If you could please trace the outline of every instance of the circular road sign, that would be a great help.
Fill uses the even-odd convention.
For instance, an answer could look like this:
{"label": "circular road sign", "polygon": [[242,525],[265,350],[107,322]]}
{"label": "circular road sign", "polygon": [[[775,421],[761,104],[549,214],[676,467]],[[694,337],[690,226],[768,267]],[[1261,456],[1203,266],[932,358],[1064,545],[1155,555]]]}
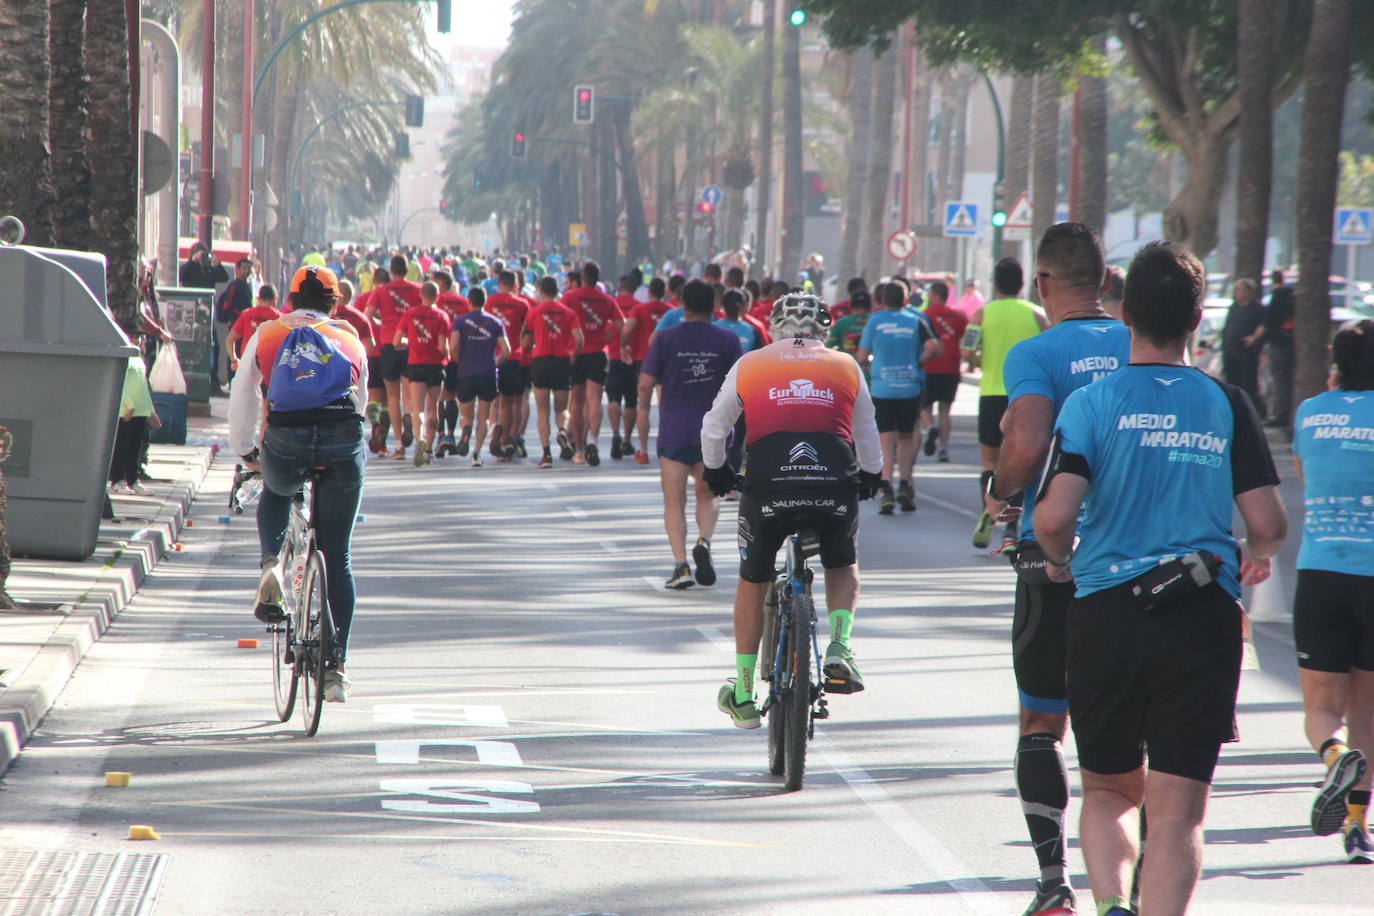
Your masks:
{"label": "circular road sign", "polygon": [[916,238],[911,232],[904,230],[895,231],[888,239],[887,244],[888,253],[895,259],[901,261],[906,261],[914,254],[916,247]]}

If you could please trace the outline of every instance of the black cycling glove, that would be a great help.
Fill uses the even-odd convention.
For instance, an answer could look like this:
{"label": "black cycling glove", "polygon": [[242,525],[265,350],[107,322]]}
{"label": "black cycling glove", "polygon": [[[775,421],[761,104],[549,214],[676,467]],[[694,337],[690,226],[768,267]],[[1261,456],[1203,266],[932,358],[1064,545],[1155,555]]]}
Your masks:
{"label": "black cycling glove", "polygon": [[727,495],[735,487],[736,477],[735,470],[727,463],[718,468],[706,468],[703,473],[703,478],[710,488],[713,494],[719,497]]}
{"label": "black cycling glove", "polygon": [[858,484],[858,496],[861,501],[873,498],[882,488],[885,482],[880,474],[860,470]]}

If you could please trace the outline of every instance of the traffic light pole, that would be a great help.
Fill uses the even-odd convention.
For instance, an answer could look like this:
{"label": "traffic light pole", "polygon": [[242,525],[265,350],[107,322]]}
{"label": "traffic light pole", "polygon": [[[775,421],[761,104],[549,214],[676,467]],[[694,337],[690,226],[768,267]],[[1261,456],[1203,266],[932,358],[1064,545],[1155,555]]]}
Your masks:
{"label": "traffic light pole", "polygon": [[[995,186],[1003,183],[1005,178],[1006,162],[1006,135],[1003,114],[999,99],[994,85],[988,72],[984,71],[982,75],[990,97],[996,117],[998,136],[998,150]],[[994,226],[992,251],[994,260],[1001,258],[1003,229],[1001,226]]]}
{"label": "traffic light pole", "polygon": [[[365,100],[345,105],[327,115],[306,134],[297,150],[288,174],[285,208],[288,223],[290,221],[292,200],[294,193],[297,173],[307,147],[322,131],[327,126],[342,115],[359,108],[370,106],[395,106],[404,105],[405,101]],[[291,238],[288,232],[287,239]]]}
{"label": "traffic light pole", "polygon": [[410,222],[415,216],[429,212],[441,212],[441,209],[437,207],[426,207],[411,212],[401,224],[398,230],[396,242],[398,246],[402,245],[404,233]]}

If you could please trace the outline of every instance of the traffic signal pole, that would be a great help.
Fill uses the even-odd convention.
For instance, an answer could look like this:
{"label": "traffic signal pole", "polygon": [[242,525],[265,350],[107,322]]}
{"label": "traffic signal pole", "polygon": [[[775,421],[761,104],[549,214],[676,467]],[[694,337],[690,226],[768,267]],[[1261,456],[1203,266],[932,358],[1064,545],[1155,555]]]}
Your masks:
{"label": "traffic signal pole", "polygon": [[[996,175],[995,184],[1004,184],[1006,165],[1006,133],[1003,113],[995,87],[990,76],[987,71],[983,71],[982,76],[990,97],[996,118],[998,135],[998,150]],[[1001,226],[994,226],[992,254],[994,261],[1002,257],[1002,242],[1003,230]]]}
{"label": "traffic signal pole", "polygon": [[254,0],[244,0],[243,40],[244,52],[242,95],[242,135],[240,165],[240,190],[239,201],[240,239],[251,239],[252,175],[253,98],[250,81],[253,75],[254,59]]}
{"label": "traffic signal pole", "polygon": [[213,180],[214,129],[213,124],[214,90],[214,68],[215,0],[203,0],[201,131],[201,148],[199,190],[200,194],[199,207],[200,220],[197,234],[200,242],[209,247],[212,239],[213,200],[214,195]]}

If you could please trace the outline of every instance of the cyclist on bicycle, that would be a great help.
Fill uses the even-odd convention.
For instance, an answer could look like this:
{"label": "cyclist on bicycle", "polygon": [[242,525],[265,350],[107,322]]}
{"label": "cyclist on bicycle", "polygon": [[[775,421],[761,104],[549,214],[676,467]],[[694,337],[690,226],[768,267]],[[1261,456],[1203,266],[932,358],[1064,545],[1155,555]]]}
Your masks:
{"label": "cyclist on bicycle", "polygon": [[855,543],[859,500],[872,497],[882,484],[882,454],[870,391],[856,362],[845,353],[826,349],[824,342],[830,320],[824,301],[811,295],[791,294],[776,300],[768,317],[774,343],[744,355],[728,373],[710,411],[704,418],[701,437],[706,479],[716,493],[723,495],[735,486],[736,472],[726,461],[726,440],[742,412],[747,430],[747,470],[739,506],[740,574],[734,608],[737,677],[720,689],[717,705],[741,728],[758,728],[760,721],[753,694],[764,602],[774,577],[777,551],[789,535],[807,528],[819,536],[831,636],[822,665],[829,692],[850,693],[863,690],[863,682],[848,643],[859,585]]}
{"label": "cyclist on bicycle", "polygon": [[[323,267],[302,267],[293,277],[288,300],[290,312],[260,326],[245,345],[239,370],[233,381],[229,405],[230,447],[246,465],[262,472],[264,486],[256,513],[261,552],[261,574],[254,610],[256,618],[268,624],[283,621],[283,577],[277,560],[287,531],[291,500],[300,493],[312,469],[326,469],[318,485],[316,541],[325,558],[328,602],[336,631],[336,646],[323,689],[326,701],[345,702],[352,687],[344,672],[349,630],[355,603],[355,589],[350,566],[350,542],[363,484],[366,455],[362,426],[366,402],[367,362],[366,349],[349,323],[328,318],[340,290],[334,273]],[[268,401],[267,428],[259,451],[257,433],[263,397]]]}

